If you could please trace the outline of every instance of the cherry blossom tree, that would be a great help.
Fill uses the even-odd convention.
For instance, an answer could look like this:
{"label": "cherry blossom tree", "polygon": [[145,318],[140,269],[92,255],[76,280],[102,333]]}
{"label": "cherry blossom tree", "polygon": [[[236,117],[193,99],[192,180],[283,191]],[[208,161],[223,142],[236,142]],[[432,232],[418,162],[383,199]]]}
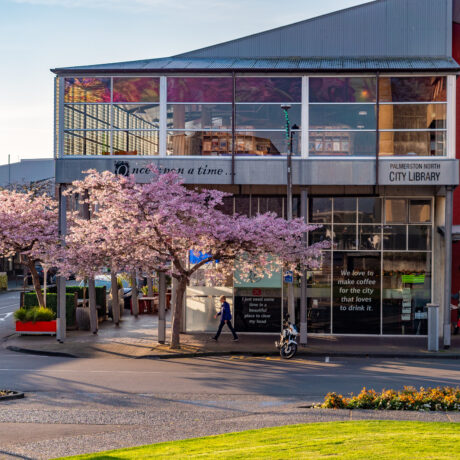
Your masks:
{"label": "cherry blossom tree", "polygon": [[[87,270],[92,273],[105,264],[113,266],[120,270],[167,271],[178,281],[172,327],[171,348],[179,348],[184,295],[191,276],[204,265],[212,261],[219,261],[217,270],[209,272],[214,276],[225,277],[233,272],[235,261],[239,263],[239,270],[243,277],[252,272],[260,275],[270,273],[275,264],[282,264],[297,273],[308,267],[316,267],[320,262],[320,250],[329,243],[319,243],[306,248],[301,237],[316,226],[306,225],[301,218],[287,221],[271,213],[263,214],[251,218],[242,215],[228,216],[218,209],[227,193],[214,190],[196,190],[185,186],[182,178],[174,171],[162,174],[152,167],[151,173],[152,181],[147,184],[136,184],[133,178],[120,177],[109,172],[99,173],[89,170],[86,178],[73,184],[72,193],[87,193],[94,211],[91,224],[77,221],[70,228],[67,240],[72,251],[67,259],[69,271],[77,258],[97,259],[95,265],[87,264]],[[199,263],[190,265],[187,257],[189,250],[199,250],[205,255]]]}
{"label": "cherry blossom tree", "polygon": [[43,262],[52,265],[52,255],[58,242],[58,233],[57,204],[55,200],[46,194],[37,195],[32,191],[0,190],[0,253],[6,257],[19,253],[23,262],[31,274],[39,305],[44,307],[44,299],[37,271],[34,265],[38,262]]}

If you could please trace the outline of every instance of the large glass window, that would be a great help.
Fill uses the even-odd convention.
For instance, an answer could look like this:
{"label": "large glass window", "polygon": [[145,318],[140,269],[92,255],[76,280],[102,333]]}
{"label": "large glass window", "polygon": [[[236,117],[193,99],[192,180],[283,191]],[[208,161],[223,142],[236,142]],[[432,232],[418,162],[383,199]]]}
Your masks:
{"label": "large glass window", "polygon": [[375,102],[376,98],[376,79],[372,77],[310,77],[309,82],[309,88],[310,102],[319,103],[339,103],[362,102]]}
{"label": "large glass window", "polygon": [[321,263],[319,267],[307,273],[307,327],[309,333],[331,333],[331,310],[330,306],[331,302],[331,253],[324,251],[321,258]]}
{"label": "large glass window", "polygon": [[233,83],[231,77],[168,77],[167,82],[167,98],[168,102],[202,103],[206,102],[213,103],[225,102],[231,103],[233,96]]}
{"label": "large glass window", "polygon": [[232,127],[232,104],[168,104],[168,129],[185,129],[189,130],[210,129],[221,129],[230,130]]}
{"label": "large glass window", "polygon": [[137,77],[117,77],[113,79],[113,102],[159,102],[159,78]]}
{"label": "large glass window", "polygon": [[426,303],[431,302],[432,199],[392,197],[384,198],[370,196],[366,197],[310,197],[308,205],[308,223],[323,225],[310,233],[307,238],[310,244],[326,240],[332,240],[331,249],[322,252],[332,255],[332,288],[326,279],[331,272],[323,268],[318,270],[318,281],[315,280],[316,271],[309,272],[308,279],[308,320],[314,323],[308,326],[310,332],[341,334],[426,334]]}
{"label": "large glass window", "polygon": [[380,77],[379,82],[379,154],[383,156],[446,156],[446,77]]}
{"label": "large glass window", "polygon": [[427,313],[426,304],[431,301],[431,253],[427,252],[420,253],[414,252],[399,253],[383,252],[383,293],[382,297],[383,319],[383,334],[412,335],[427,334]]}
{"label": "large glass window", "polygon": [[110,102],[110,84],[111,78],[102,78],[89,77],[85,78],[64,78],[64,102],[76,102],[78,103],[83,102],[89,103],[106,102]]}
{"label": "large glass window", "polygon": [[309,142],[309,147],[310,155],[317,156],[375,156],[376,146],[376,132],[366,131],[345,131],[341,132],[331,131],[310,131]]}
{"label": "large glass window", "polygon": [[285,77],[236,77],[236,103],[249,102],[265,102],[278,103],[301,102],[301,78]]}

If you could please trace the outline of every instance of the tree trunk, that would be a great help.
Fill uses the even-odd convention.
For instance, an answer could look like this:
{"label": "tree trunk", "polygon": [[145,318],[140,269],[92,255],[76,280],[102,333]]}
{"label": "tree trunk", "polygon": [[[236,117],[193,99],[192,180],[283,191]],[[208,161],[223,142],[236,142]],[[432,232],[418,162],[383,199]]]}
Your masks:
{"label": "tree trunk", "polygon": [[138,297],[137,276],[135,269],[131,274],[132,293],[131,297],[132,305],[132,311],[136,319],[138,317],[139,311]]}
{"label": "tree trunk", "polygon": [[98,330],[98,320],[96,302],[96,295],[95,282],[94,277],[90,277],[88,280],[89,302],[90,327],[92,334],[97,334]]}
{"label": "tree trunk", "polygon": [[153,282],[152,277],[151,275],[147,277],[148,295],[148,297],[153,297]]}
{"label": "tree trunk", "polygon": [[111,285],[112,307],[112,314],[113,320],[116,326],[120,325],[119,324],[120,318],[120,308],[119,304],[118,291],[117,278],[116,273],[112,271],[111,274]]}
{"label": "tree trunk", "polygon": [[183,301],[186,289],[187,283],[187,278],[182,278],[178,280],[176,296],[176,300],[174,308],[171,338],[171,342],[170,349],[180,349],[180,333],[182,321]]}
{"label": "tree trunk", "polygon": [[43,293],[42,292],[38,274],[35,265],[34,261],[30,260],[27,256],[26,260],[26,264],[31,273],[32,277],[33,284],[37,297],[40,308],[45,306]]}

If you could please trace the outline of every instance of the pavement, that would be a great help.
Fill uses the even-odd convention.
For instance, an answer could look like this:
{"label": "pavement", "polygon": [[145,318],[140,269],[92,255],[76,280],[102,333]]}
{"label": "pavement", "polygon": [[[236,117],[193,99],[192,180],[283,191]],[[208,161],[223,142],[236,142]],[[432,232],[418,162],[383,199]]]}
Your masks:
{"label": "pavement", "polygon": [[[279,354],[273,343],[280,335],[240,334],[240,342],[232,342],[230,333],[223,333],[217,343],[211,340],[213,333],[181,334],[181,349],[171,350],[168,343],[158,344],[158,326],[157,317],[153,315],[141,315],[136,319],[126,311],[118,328],[110,320],[101,324],[98,334],[94,335],[87,331],[68,331],[65,343],[58,343],[53,336],[21,336],[14,334],[5,338],[1,346],[11,351],[43,355],[82,358],[96,358],[109,357],[165,359],[239,354],[257,356],[270,356]],[[298,348],[298,356],[364,357],[395,357],[439,359],[460,359],[460,336],[452,336],[452,346],[447,350],[441,349],[437,352],[427,352],[427,337],[339,336],[309,336],[307,346]],[[168,313],[167,322],[167,338],[170,338],[170,319]]]}

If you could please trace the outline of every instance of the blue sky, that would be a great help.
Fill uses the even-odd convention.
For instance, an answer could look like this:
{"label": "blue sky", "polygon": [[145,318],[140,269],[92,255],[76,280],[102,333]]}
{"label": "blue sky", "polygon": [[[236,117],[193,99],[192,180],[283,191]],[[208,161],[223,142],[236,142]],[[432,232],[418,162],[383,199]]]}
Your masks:
{"label": "blue sky", "polygon": [[0,164],[7,163],[9,153],[12,162],[25,158],[51,157],[53,145],[53,75],[48,69],[58,67],[123,61],[167,56],[203,47],[367,2],[363,0],[292,0],[288,1],[262,0],[25,0],[0,0],[0,146]]}

